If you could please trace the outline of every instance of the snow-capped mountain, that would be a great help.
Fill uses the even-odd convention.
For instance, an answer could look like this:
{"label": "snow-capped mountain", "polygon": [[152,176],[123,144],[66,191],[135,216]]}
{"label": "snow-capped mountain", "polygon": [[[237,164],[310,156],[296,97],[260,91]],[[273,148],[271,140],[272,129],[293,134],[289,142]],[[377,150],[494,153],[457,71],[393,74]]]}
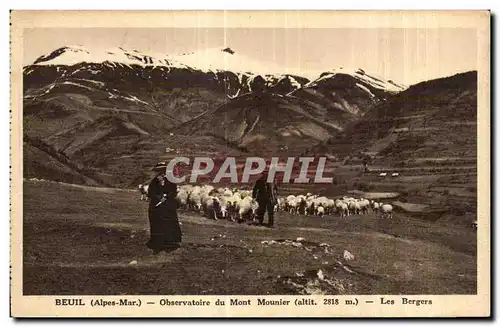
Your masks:
{"label": "snow-capped mountain", "polygon": [[[155,150],[149,151],[150,138],[155,138],[155,149],[165,141],[165,135],[185,137],[190,143],[185,150],[212,142],[213,149],[225,147],[233,151],[280,151],[298,153],[316,143],[341,133],[346,125],[358,119],[371,107],[382,102],[400,89],[400,85],[366,74],[363,70],[346,71],[328,70],[312,80],[292,71],[282,71],[273,63],[263,63],[244,56],[230,48],[212,49],[184,55],[155,54],[121,48],[90,50],[80,46],[65,46],[38,58],[30,65],[24,67],[23,82],[24,100],[23,107],[24,133],[32,142],[34,156],[26,155],[26,161],[37,160],[39,151],[57,154],[93,170],[97,169],[102,176],[116,176],[120,181],[123,169],[133,168],[138,157],[153,161],[157,159]],[[147,154],[135,155],[142,149]]]}
{"label": "snow-capped mountain", "polygon": [[332,111],[340,111],[359,116],[370,106],[384,100],[387,96],[405,90],[403,86],[368,74],[362,69],[350,70],[346,69],[328,70],[312,81],[302,76],[280,72],[280,67],[272,63],[263,63],[239,54],[231,48],[211,49],[180,55],[157,54],[125,49],[121,47],[102,50],[90,50],[81,46],[64,46],[35,60],[33,64],[24,67],[24,99],[39,100],[50,98],[59,93],[69,94],[89,93],[91,98],[98,98],[100,103],[121,110],[156,112],[181,122],[186,121],[209,109],[246,94],[270,93],[297,98],[293,101],[307,101],[307,106],[316,108],[321,118],[340,127],[338,118]]}
{"label": "snow-capped mountain", "polygon": [[398,93],[406,89],[404,86],[397,84],[392,81],[383,79],[366,73],[363,69],[350,69],[341,68],[323,72],[317,79],[313,80],[290,92],[287,96],[296,97],[304,100],[318,108],[327,112],[326,117],[336,116],[335,112],[342,112],[347,113],[356,117],[362,116],[369,108],[384,101],[390,96]]}
{"label": "snow-capped mountain", "polygon": [[[24,71],[25,81],[29,84],[40,80],[44,83],[50,82],[45,78],[81,78],[86,79],[90,75],[92,80],[102,80],[103,74],[109,77],[110,71],[116,77],[129,78],[133,75],[146,81],[163,87],[167,80],[170,87],[184,86],[201,87],[208,87],[214,91],[223,92],[227,98],[233,98],[256,90],[282,94],[286,94],[305,87],[312,88],[331,80],[339,80],[339,75],[347,75],[359,82],[358,86],[371,96],[374,89],[393,94],[402,91],[405,87],[389,81],[366,74],[362,69],[351,70],[345,69],[330,70],[321,74],[316,80],[310,81],[308,78],[287,72],[274,63],[263,63],[240,54],[230,48],[218,49],[206,49],[198,52],[172,56],[167,54],[147,53],[136,50],[129,50],[119,47],[103,50],[90,50],[84,47],[76,45],[59,48],[49,54],[39,57],[32,65],[26,66]],[[252,84],[263,82],[263,86],[257,86]],[[42,67],[45,72],[38,74]]]}
{"label": "snow-capped mountain", "polygon": [[[284,92],[289,92],[300,87],[310,81],[306,78],[279,73],[279,67],[268,63],[264,64],[247,57],[237,54],[231,48],[217,49],[210,49],[194,53],[176,56],[146,53],[135,50],[127,50],[121,47],[104,50],[89,50],[81,46],[67,46],[58,49],[47,55],[41,56],[31,65],[25,67],[24,75],[29,76],[44,66],[46,71],[53,67],[63,77],[86,78],[82,75],[90,73],[94,79],[99,79],[98,75],[110,70],[115,71],[119,76],[130,75],[130,71],[134,71],[137,76],[141,75],[145,79],[157,84],[169,80],[169,84],[174,87],[178,84],[196,87],[209,85],[210,88],[223,93],[229,98],[251,92],[253,82],[258,75],[264,79],[266,88],[274,88],[273,92],[280,90]],[[187,76],[179,76],[180,72]],[[156,80],[151,80],[154,74]],[[275,87],[279,81],[279,87]],[[28,78],[28,83],[32,80]]]}

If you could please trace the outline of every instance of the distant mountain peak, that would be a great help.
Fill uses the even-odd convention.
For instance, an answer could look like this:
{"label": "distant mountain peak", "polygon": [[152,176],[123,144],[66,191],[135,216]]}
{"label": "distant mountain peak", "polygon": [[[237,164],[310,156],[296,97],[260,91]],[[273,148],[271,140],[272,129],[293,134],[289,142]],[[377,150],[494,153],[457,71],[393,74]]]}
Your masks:
{"label": "distant mountain peak", "polygon": [[225,52],[230,54],[234,54],[235,52],[234,50],[229,47],[227,47],[223,49],[220,51]]}
{"label": "distant mountain peak", "polygon": [[89,50],[79,45],[72,45],[70,46],[64,46],[57,49],[51,52],[50,54],[41,56],[35,60],[34,64],[39,64],[47,62],[69,52],[78,53],[82,53],[88,55],[90,54]]}
{"label": "distant mountain peak", "polygon": [[320,74],[319,78],[308,83],[306,87],[316,86],[320,83],[323,83],[329,80],[333,80],[339,78],[343,76],[350,76],[354,79],[351,81],[356,81],[370,87],[377,89],[386,91],[392,93],[397,93],[402,91],[406,89],[407,87],[403,85],[394,83],[392,80],[387,80],[381,77],[371,74],[366,73],[365,69],[359,68],[354,68],[339,67],[324,72]]}

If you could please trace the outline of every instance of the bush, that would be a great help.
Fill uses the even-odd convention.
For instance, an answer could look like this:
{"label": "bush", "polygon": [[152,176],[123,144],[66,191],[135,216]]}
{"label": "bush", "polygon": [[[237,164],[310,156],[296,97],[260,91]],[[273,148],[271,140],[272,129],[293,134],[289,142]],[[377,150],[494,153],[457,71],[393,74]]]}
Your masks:
{"label": "bush", "polygon": [[368,184],[364,183],[361,183],[361,182],[357,184],[357,188],[362,191],[366,192],[372,190],[372,186]]}

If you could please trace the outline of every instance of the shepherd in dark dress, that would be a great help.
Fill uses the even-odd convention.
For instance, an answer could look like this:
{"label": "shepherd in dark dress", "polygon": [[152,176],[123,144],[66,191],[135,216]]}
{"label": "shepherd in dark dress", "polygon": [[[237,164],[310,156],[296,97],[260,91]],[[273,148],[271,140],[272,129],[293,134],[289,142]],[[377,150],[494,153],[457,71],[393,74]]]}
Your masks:
{"label": "shepherd in dark dress", "polygon": [[182,236],[177,214],[177,209],[178,203],[176,199],[177,193],[177,185],[169,181],[166,177],[166,164],[162,162],[156,165],[153,171],[158,172],[149,185],[148,196],[150,200],[148,213],[150,225],[150,239],[146,245],[156,253],[166,250],[171,250],[180,247]]}

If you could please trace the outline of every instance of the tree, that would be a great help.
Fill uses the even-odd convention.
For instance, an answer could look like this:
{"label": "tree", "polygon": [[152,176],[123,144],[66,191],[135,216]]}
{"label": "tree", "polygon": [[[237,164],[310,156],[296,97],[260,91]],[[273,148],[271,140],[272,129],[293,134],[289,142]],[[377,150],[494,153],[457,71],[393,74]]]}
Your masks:
{"label": "tree", "polygon": [[363,160],[363,164],[364,170],[365,172],[369,172],[369,167],[367,166],[372,163],[372,159],[370,155],[365,154],[362,159]]}

